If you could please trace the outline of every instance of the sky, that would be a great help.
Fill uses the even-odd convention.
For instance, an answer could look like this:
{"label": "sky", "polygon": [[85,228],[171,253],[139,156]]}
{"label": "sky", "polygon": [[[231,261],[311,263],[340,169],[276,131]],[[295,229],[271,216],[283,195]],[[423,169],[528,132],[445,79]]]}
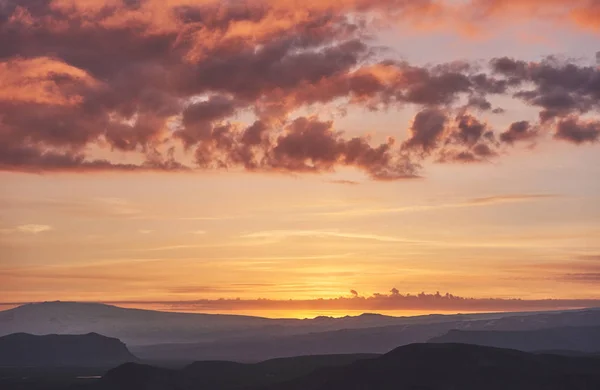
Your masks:
{"label": "sky", "polygon": [[22,303],[54,300],[111,302],[122,306],[271,316],[340,315],[364,312],[415,313],[554,309],[600,305],[600,2],[593,0],[303,0],[34,0],[26,2],[0,1],[0,255],[0,303],[7,307]]}

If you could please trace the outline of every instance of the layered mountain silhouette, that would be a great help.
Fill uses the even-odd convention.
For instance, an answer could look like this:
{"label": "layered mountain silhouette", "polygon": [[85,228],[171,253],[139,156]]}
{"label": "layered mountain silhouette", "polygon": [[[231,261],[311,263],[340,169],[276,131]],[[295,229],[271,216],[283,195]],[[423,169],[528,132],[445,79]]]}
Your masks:
{"label": "layered mountain silhouette", "polygon": [[120,339],[129,346],[168,343],[210,342],[227,339],[250,339],[267,335],[275,337],[347,329],[356,329],[396,325],[407,325],[479,319],[493,320],[509,315],[504,313],[459,315],[453,316],[432,315],[413,317],[392,317],[374,314],[366,314],[353,317],[349,316],[341,318],[319,317],[312,319],[272,319],[247,316],[164,312],[148,310],[130,309],[95,303],[57,302],[45,302],[25,305],[4,311],[0,311],[0,336],[20,332],[35,334],[83,334],[93,332]]}
{"label": "layered mountain silhouette", "polygon": [[19,367],[27,366],[42,367],[52,367],[69,366],[84,367],[88,366],[111,367],[128,362],[133,362],[138,360],[120,340],[93,333],[82,335],[48,335],[40,336],[23,333],[18,333],[0,337],[0,366]]}
{"label": "layered mountain silhouette", "polygon": [[347,329],[287,336],[259,336],[249,339],[240,338],[228,340],[224,339],[210,342],[179,344],[166,344],[132,347],[133,353],[146,359],[195,360],[212,360],[259,361],[279,357],[322,354],[386,353],[398,346],[414,343],[424,343],[435,337],[443,335],[454,329],[472,330],[525,331],[537,331],[564,324],[584,325],[593,324],[600,324],[600,311],[596,310],[556,313],[541,313],[506,317],[492,320],[488,319],[479,320],[475,319],[459,320],[450,315],[446,321],[354,329]]}
{"label": "layered mountain silhouette", "polygon": [[534,330],[530,331],[474,331],[452,330],[442,336],[432,338],[429,342],[434,343],[462,343],[521,350],[526,351],[575,351],[591,353],[600,352],[600,327],[566,327]]}
{"label": "layered mountain silhouette", "polygon": [[255,364],[245,364],[222,362],[204,362],[191,365],[182,370],[171,370],[136,364],[127,364],[110,371],[100,380],[87,388],[98,390],[123,390],[144,389],[161,390],[174,389],[183,390],[202,389],[225,390],[402,390],[449,390],[453,389],[470,390],[587,390],[600,388],[600,357],[569,357],[545,354],[535,354],[512,350],[461,344],[413,344],[398,348],[382,356],[376,357],[330,356],[296,358]]}
{"label": "layered mountain silhouette", "polygon": [[436,315],[412,317],[392,317],[370,314],[353,317],[336,318],[324,317],[303,320],[293,319],[272,319],[244,316],[174,313],[122,308],[103,304],[63,302],[49,302],[38,304],[31,304],[0,312],[0,335],[21,332],[36,334],[84,334],[93,332],[123,340],[133,354],[144,360],[176,360],[189,362],[200,360],[225,360],[243,362],[257,362],[275,358],[308,355],[328,354],[385,353],[398,346],[414,343],[423,343],[454,330],[475,331],[526,331],[571,326],[579,327],[600,326],[600,310],[592,309],[555,312]]}

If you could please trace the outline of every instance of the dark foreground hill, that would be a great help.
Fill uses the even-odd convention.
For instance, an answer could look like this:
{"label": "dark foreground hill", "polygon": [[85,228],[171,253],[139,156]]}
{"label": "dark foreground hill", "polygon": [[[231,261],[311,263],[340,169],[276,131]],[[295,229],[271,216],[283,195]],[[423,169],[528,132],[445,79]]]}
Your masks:
{"label": "dark foreground hill", "polygon": [[22,333],[0,337],[0,366],[19,367],[31,366],[42,367],[57,367],[61,366],[84,367],[109,367],[137,360],[120,340],[93,333],[82,335],[51,335],[39,336]]}
{"label": "dark foreground hill", "polygon": [[109,371],[93,388],[101,390],[118,390],[151,389],[155,390],[172,389],[207,389],[222,390],[255,389],[300,378],[318,369],[345,366],[361,360],[373,358],[378,355],[326,355],[324,356],[308,356],[280,359],[275,359],[253,364],[249,364],[221,361],[212,361],[196,362],[180,370],[172,370],[139,364],[126,364]]}
{"label": "dark foreground hill", "polygon": [[575,351],[589,353],[600,352],[600,327],[566,327],[546,329],[541,329],[533,331],[476,331],[452,330],[444,335],[432,338],[429,343],[461,343],[503,348],[515,349],[525,351]]}
{"label": "dark foreground hill", "polygon": [[83,382],[72,380],[68,387],[47,386],[45,381],[13,382],[4,388],[0,377],[0,388],[10,390],[58,390],[62,389],[79,390],[327,390],[545,390],[600,390],[600,357],[573,357],[545,354],[537,354],[505,349],[462,344],[413,344],[398,348],[387,354],[379,356],[315,356],[273,360],[255,364],[247,364],[228,362],[198,362],[179,370],[168,369],[133,363],[127,363],[109,371],[100,379]]}
{"label": "dark foreground hill", "polygon": [[[171,370],[136,364],[127,364],[110,371],[100,380],[85,387],[86,390],[185,390],[200,389],[223,390],[442,390],[581,390],[600,389],[600,357],[572,357],[544,354],[535,354],[512,350],[461,344],[413,344],[398,348],[385,355],[369,358],[343,357],[339,356],[294,358],[255,364],[245,364],[226,362],[206,362],[196,363],[182,370]],[[316,358],[321,361],[310,361]]]}
{"label": "dark foreground hill", "polygon": [[379,358],[357,362],[345,367],[320,370],[300,379],[264,388],[264,390],[449,390],[455,389],[470,390],[579,390],[600,389],[600,358],[532,354],[519,351],[461,344],[414,344],[399,348]]}

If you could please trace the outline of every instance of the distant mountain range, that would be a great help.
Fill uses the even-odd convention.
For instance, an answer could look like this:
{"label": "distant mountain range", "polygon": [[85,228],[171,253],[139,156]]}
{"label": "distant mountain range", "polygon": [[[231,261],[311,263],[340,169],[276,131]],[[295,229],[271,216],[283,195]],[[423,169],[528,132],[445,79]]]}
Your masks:
{"label": "distant mountain range", "polygon": [[132,390],[136,389],[169,390],[174,389],[183,390],[202,389],[225,390],[447,390],[455,389],[468,390],[579,390],[600,389],[600,357],[572,357],[533,354],[512,350],[460,344],[414,344],[398,348],[382,356],[367,358],[343,356],[319,357],[309,357],[249,365],[223,362],[209,362],[194,364],[182,370],[170,370],[135,364],[128,364],[110,371],[100,380],[84,388],[91,390]]}
{"label": "distant mountain range", "polygon": [[35,334],[83,334],[93,332],[118,338],[129,345],[145,345],[163,343],[207,342],[225,339],[251,338],[264,335],[281,336],[346,329],[350,329],[418,323],[431,323],[448,321],[450,318],[467,320],[477,318],[495,319],[507,315],[501,313],[448,316],[434,315],[414,317],[392,317],[375,314],[364,314],[359,316],[338,318],[320,317],[313,319],[272,319],[248,316],[186,313],[176,313],[124,308],[109,305],[94,303],[60,302],[46,302],[25,305],[4,311],[0,311],[0,336],[20,332]]}
{"label": "distant mountain range", "polygon": [[477,331],[526,331],[571,326],[579,327],[600,326],[600,309],[591,309],[554,312],[473,314],[465,315],[437,315],[413,317],[391,317],[372,314],[340,318],[319,317],[315,319],[271,319],[243,316],[173,313],[121,308],[102,304],[61,302],[35,303],[0,312],[0,335],[19,332],[38,334],[84,334],[93,332],[121,339],[133,354],[144,360],[176,360],[190,362],[200,360],[226,360],[242,362],[256,362],[279,357],[325,354],[386,353],[398,346],[414,343],[423,343],[454,330]]}
{"label": "distant mountain range", "polygon": [[20,332],[35,334],[83,334],[93,332],[118,338],[129,345],[144,345],[162,343],[208,342],[225,339],[249,338],[266,335],[275,336],[283,336],[348,329],[355,329],[396,325],[406,325],[478,319],[497,319],[509,315],[505,313],[482,314],[440,315],[432,315],[412,317],[393,317],[374,314],[365,314],[353,317],[349,316],[341,318],[319,317],[312,319],[272,319],[257,317],[232,315],[177,313],[122,308],[105,304],[68,302],[45,302],[25,305],[4,311],[0,311],[0,336]]}
{"label": "distant mountain range", "polygon": [[452,330],[444,335],[432,338],[429,342],[434,343],[461,343],[503,348],[515,349],[525,351],[574,351],[590,353],[600,353],[600,326],[593,327],[567,327],[521,331],[474,331]]}
{"label": "distant mountain range", "polygon": [[40,367],[60,367],[64,366],[83,367],[111,367],[128,362],[134,362],[138,360],[120,340],[93,333],[82,335],[50,335],[40,336],[22,333],[0,337],[0,366],[21,367],[27,366]]}
{"label": "distant mountain range", "polygon": [[426,342],[435,337],[443,335],[452,330],[486,330],[511,331],[528,330],[535,331],[568,325],[583,326],[600,324],[600,310],[587,310],[556,313],[539,313],[527,315],[511,316],[495,319],[458,319],[449,315],[445,321],[353,329],[346,329],[324,332],[316,332],[287,336],[259,336],[252,338],[225,339],[209,342],[178,344],[162,344],[146,346],[132,346],[132,352],[145,359],[193,360],[208,360],[215,359],[251,362],[280,357],[322,354],[386,353],[398,346]]}

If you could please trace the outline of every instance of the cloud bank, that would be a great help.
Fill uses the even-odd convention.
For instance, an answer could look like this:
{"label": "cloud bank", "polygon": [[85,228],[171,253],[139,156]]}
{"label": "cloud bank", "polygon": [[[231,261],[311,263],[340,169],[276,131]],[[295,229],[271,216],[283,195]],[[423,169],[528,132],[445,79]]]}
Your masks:
{"label": "cloud bank", "polygon": [[[111,1],[36,0],[23,3],[0,1],[0,83],[0,170],[29,172],[158,171],[165,172],[222,169],[292,173],[325,173],[344,166],[358,169],[374,180],[395,180],[420,177],[424,160],[440,163],[486,163],[506,154],[510,149],[550,134],[552,139],[577,145],[597,143],[600,139],[600,70],[595,66],[551,57],[535,63],[509,58],[493,58],[485,65],[462,62],[418,66],[388,56],[372,39],[381,21],[475,31],[480,21],[499,22],[516,17],[551,18],[582,28],[596,30],[600,10],[595,1],[565,0],[512,2],[501,0],[473,0],[466,4],[429,0],[354,0],[307,2],[263,0],[234,1],[176,0],[165,4],[156,0]],[[363,136],[350,136],[332,120],[306,113],[309,107],[333,105],[344,108],[361,107],[374,111],[414,106],[418,112],[406,129],[408,136],[390,134],[387,140],[374,142],[366,128]],[[517,121],[505,129],[495,129],[477,115],[504,112],[489,102],[494,96],[508,96],[540,111],[537,122]]]}
{"label": "cloud bank", "polygon": [[600,304],[600,300],[588,299],[544,299],[536,300],[489,298],[466,298],[447,293],[443,294],[438,293],[402,294],[394,287],[388,294],[376,294],[366,297],[361,295],[355,290],[350,290],[348,296],[328,299],[310,299],[306,300],[298,299],[285,300],[269,299],[229,299],[178,301],[144,302],[129,301],[107,302],[113,304],[143,305],[156,304],[176,310],[218,312],[249,310],[276,311],[280,310],[291,311],[366,311],[378,312],[410,310],[459,312],[508,311],[552,310],[596,307]]}

